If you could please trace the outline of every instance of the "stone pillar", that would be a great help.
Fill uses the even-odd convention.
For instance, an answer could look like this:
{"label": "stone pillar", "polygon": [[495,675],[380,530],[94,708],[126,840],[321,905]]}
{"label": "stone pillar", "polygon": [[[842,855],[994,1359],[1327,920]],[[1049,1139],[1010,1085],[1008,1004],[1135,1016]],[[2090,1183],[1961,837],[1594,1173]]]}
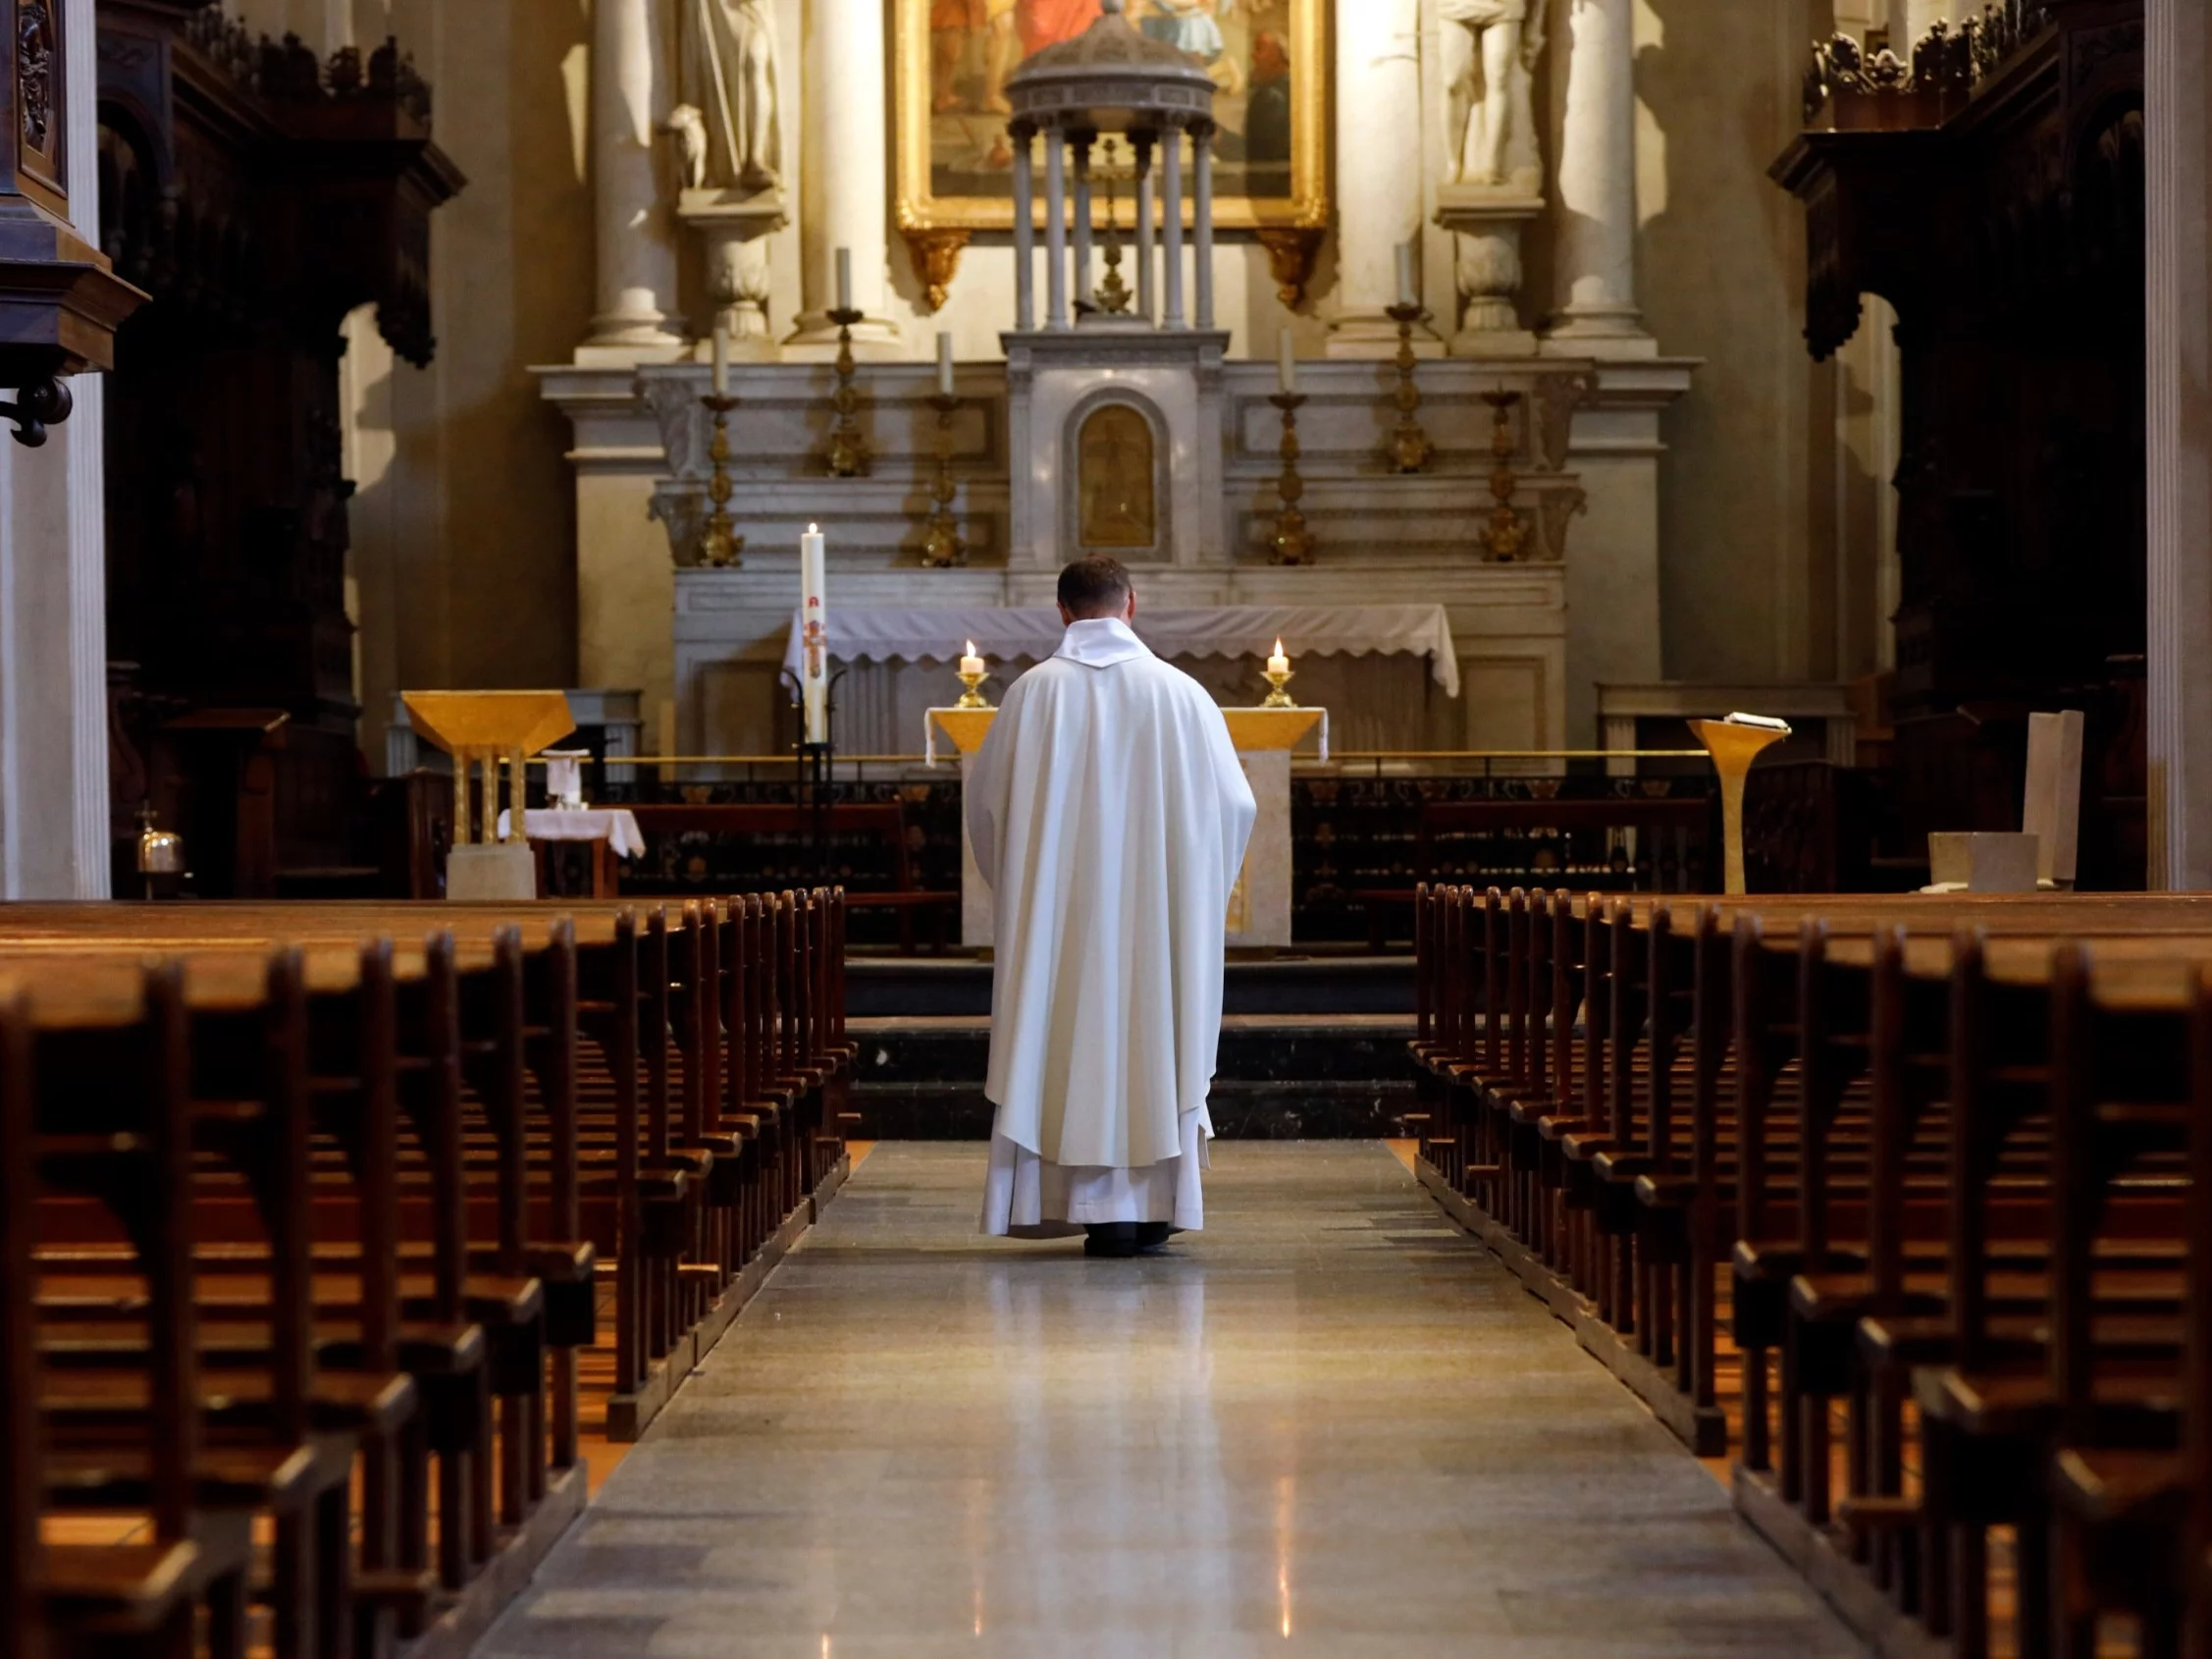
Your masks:
{"label": "stone pillar", "polygon": [[1096,134],[1085,129],[1067,134],[1073,162],[1074,189],[1073,273],[1071,287],[1079,318],[1096,305],[1092,280],[1092,225],[1091,153]]}
{"label": "stone pillar", "polygon": [[1136,311],[1148,323],[1155,321],[1156,250],[1155,176],[1152,170],[1153,147],[1150,138],[1132,134],[1134,167],[1135,222]]}
{"label": "stone pillar", "polygon": [[[38,450],[0,435],[0,895],[12,899],[88,899],[109,897],[110,840],[105,667],[103,378],[89,373],[70,380],[75,409]],[[66,144],[73,224],[89,241],[98,239],[95,17],[93,0],[65,0]]]}
{"label": "stone pillar", "polygon": [[785,354],[802,358],[835,355],[837,330],[825,317],[835,300],[835,251],[842,246],[851,250],[853,304],[864,316],[852,329],[856,355],[882,357],[899,355],[897,330],[883,318],[888,250],[887,98],[872,93],[887,85],[882,6],[875,0],[808,0],[802,79],[804,131],[802,238],[803,310]]}
{"label": "stone pillar", "polygon": [[1336,7],[1336,110],[1355,139],[1339,145],[1338,304],[1326,348],[1329,356],[1388,358],[1397,351],[1397,328],[1384,313],[1397,298],[1395,249],[1417,237],[1422,215],[1422,145],[1425,133],[1419,56],[1419,0],[1341,0]]}
{"label": "stone pillar", "polygon": [[2145,23],[2147,395],[2147,639],[2148,884],[2156,889],[2212,888],[2212,132],[2202,92],[2212,69],[2212,25],[2200,0],[2148,0]]}
{"label": "stone pillar", "polygon": [[1182,330],[1186,324],[1184,301],[1181,128],[1170,127],[1162,134],[1163,154],[1164,301],[1161,327]]}
{"label": "stone pillar", "polygon": [[1026,123],[1010,130],[1015,149],[1013,169],[1014,247],[1016,266],[1017,330],[1027,331],[1034,328],[1033,132]]}
{"label": "stone pillar", "polygon": [[1210,122],[1198,124],[1193,131],[1194,176],[1193,187],[1194,221],[1195,326],[1202,331],[1215,328],[1212,217],[1213,207],[1212,175],[1212,144],[1215,129]]}
{"label": "stone pillar", "polygon": [[1048,329],[1063,330],[1069,326],[1068,294],[1066,172],[1064,134],[1056,125],[1045,130],[1047,241]]}
{"label": "stone pillar", "polygon": [[595,9],[590,85],[599,307],[578,361],[672,356],[684,342],[669,328],[676,306],[678,253],[657,163],[657,134],[671,102],[672,46],[663,10],[655,0],[600,0]]}
{"label": "stone pillar", "polygon": [[1550,333],[1560,351],[1578,355],[1614,356],[1657,355],[1656,344],[1642,327],[1634,295],[1636,214],[1633,0],[1574,0],[1557,24],[1567,35],[1564,53],[1554,50],[1554,62],[1565,59],[1564,85],[1554,105],[1564,113],[1557,178],[1556,284],[1560,303]]}

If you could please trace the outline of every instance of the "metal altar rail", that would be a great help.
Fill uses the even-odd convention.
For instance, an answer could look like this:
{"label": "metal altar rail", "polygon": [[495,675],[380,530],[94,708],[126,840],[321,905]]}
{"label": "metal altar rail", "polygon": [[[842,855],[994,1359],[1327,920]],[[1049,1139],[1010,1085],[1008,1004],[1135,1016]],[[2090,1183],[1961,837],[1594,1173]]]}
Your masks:
{"label": "metal altar rail", "polygon": [[[1328,760],[1293,753],[1293,768],[1302,775],[1345,775],[1365,772],[1377,776],[1448,768],[1453,774],[1465,771],[1484,776],[1515,775],[1501,772],[1501,763],[1531,763],[1543,769],[1538,776],[1549,776],[1558,764],[1655,761],[1707,761],[1711,758],[1704,748],[1674,749],[1337,750]],[[757,780],[763,769],[795,769],[803,763],[796,753],[779,754],[646,755],[607,760],[608,767],[660,769],[661,784],[679,784],[686,780],[668,776],[669,769],[689,767],[742,768],[744,780]],[[924,753],[838,755],[835,760],[836,776],[866,781],[870,771],[948,770],[956,760],[948,755],[931,762]]]}

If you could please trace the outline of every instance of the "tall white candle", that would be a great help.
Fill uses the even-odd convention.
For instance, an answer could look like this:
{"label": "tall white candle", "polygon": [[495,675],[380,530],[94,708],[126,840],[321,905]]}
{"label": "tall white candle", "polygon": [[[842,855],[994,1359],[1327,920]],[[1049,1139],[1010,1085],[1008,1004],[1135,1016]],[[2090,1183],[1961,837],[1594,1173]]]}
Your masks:
{"label": "tall white candle", "polygon": [[1400,242],[1396,248],[1398,303],[1407,307],[1418,303],[1414,270],[1414,251],[1411,242]]}
{"label": "tall white candle", "polygon": [[852,311],[852,254],[850,248],[840,246],[835,251],[835,278],[837,308],[842,311]]}
{"label": "tall white candle", "polygon": [[812,522],[800,542],[800,565],[802,584],[802,682],[805,739],[810,745],[828,742],[827,695],[828,677],[828,641],[826,628],[824,538]]}
{"label": "tall white candle", "polygon": [[717,318],[712,337],[712,394],[717,398],[726,398],[728,394],[729,339],[726,325]]}
{"label": "tall white candle", "polygon": [[948,331],[940,331],[936,337],[937,394],[948,399],[954,396],[954,360],[953,342]]}
{"label": "tall white candle", "polygon": [[1295,395],[1297,388],[1297,375],[1294,340],[1287,327],[1279,336],[1279,391],[1286,395]]}

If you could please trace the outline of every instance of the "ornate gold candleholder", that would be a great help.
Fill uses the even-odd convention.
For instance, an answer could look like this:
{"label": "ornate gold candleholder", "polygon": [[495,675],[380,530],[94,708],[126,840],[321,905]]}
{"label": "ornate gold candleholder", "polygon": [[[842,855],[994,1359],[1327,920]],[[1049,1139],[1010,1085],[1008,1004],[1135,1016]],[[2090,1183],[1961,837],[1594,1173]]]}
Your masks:
{"label": "ornate gold candleholder", "polygon": [[954,705],[955,709],[970,710],[985,709],[990,707],[980,694],[980,687],[988,677],[987,670],[973,672],[960,669],[957,673],[965,688],[963,694]]}
{"label": "ornate gold candleholder", "polygon": [[1412,329],[1427,314],[1419,304],[1398,303],[1388,307],[1387,313],[1398,326],[1399,343],[1396,358],[1398,380],[1394,400],[1399,413],[1391,444],[1391,463],[1396,473],[1410,474],[1424,470],[1433,449],[1416,415],[1421,400],[1415,377],[1417,357],[1412,345]]}
{"label": "ornate gold candleholder", "polygon": [[1294,670],[1287,668],[1280,670],[1262,668],[1263,676],[1269,682],[1271,689],[1260,707],[1274,709],[1289,709],[1297,707],[1287,692],[1288,683],[1294,677]]}
{"label": "ornate gold candleholder", "polygon": [[699,557],[701,564],[715,567],[741,566],[745,537],[734,532],[734,522],[726,508],[734,489],[728,470],[729,450],[727,434],[728,415],[738,404],[734,397],[708,395],[700,401],[712,414],[712,434],[710,446],[711,475],[707,491],[711,508],[701,535]]}
{"label": "ornate gold candleholder", "polygon": [[1495,465],[1488,482],[1495,501],[1486,522],[1477,534],[1495,562],[1507,562],[1518,559],[1529,532],[1525,518],[1510,506],[1517,482],[1510,462],[1515,449],[1511,426],[1511,410],[1520,401],[1521,394],[1501,389],[1482,395],[1495,411],[1491,446]]}
{"label": "ornate gold candleholder", "polygon": [[964,566],[967,562],[968,545],[960,534],[950,508],[957,492],[952,476],[952,423],[963,400],[938,392],[927,400],[937,415],[938,440],[932,495],[936,506],[928,521],[922,547],[922,566],[936,568]]}
{"label": "ornate gold candleholder", "polygon": [[859,397],[854,381],[856,360],[853,354],[851,330],[866,314],[856,309],[830,308],[825,315],[839,327],[838,351],[834,364],[837,386],[832,401],[837,416],[829,440],[827,470],[831,477],[867,476],[872,460],[856,419]]}
{"label": "ornate gold candleholder", "polygon": [[1296,465],[1300,453],[1294,412],[1306,400],[1304,395],[1278,391],[1269,400],[1282,413],[1282,435],[1279,452],[1283,466],[1276,486],[1281,504],[1270,542],[1272,562],[1279,565],[1302,565],[1311,562],[1313,543],[1298,506],[1304,487]]}

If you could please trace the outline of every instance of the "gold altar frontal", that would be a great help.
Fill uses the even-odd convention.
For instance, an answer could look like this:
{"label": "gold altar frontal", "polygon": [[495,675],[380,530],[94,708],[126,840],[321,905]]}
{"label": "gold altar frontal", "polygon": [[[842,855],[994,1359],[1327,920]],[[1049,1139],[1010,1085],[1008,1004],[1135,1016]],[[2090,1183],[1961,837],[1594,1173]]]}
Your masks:
{"label": "gold altar frontal", "polygon": [[[1255,796],[1258,813],[1245,860],[1233,889],[1225,922],[1227,942],[1232,947],[1287,948],[1290,943],[1291,892],[1290,787],[1291,750],[1318,729],[1326,753],[1326,711],[1321,708],[1228,708],[1222,712]],[[992,708],[967,709],[944,707],[927,710],[931,753],[940,731],[960,755],[964,783],[999,711]],[[992,896],[976,866],[963,823],[963,944],[986,948],[994,942]]]}

